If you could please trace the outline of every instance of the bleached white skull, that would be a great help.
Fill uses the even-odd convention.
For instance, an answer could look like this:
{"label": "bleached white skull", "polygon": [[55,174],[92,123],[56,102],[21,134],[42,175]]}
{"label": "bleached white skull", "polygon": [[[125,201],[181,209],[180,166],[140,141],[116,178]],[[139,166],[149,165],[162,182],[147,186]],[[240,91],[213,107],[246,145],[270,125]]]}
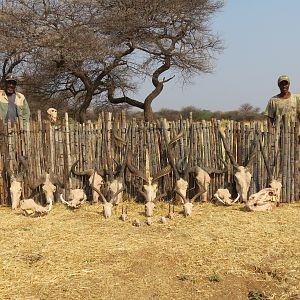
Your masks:
{"label": "bleached white skull", "polygon": [[249,199],[246,204],[246,209],[250,210],[251,211],[271,211],[276,207],[279,205],[278,197],[276,189],[272,188],[265,188],[250,196]]}
{"label": "bleached white skull", "polygon": [[57,119],[57,110],[54,108],[49,108],[47,111],[48,117],[51,123],[56,123]]}

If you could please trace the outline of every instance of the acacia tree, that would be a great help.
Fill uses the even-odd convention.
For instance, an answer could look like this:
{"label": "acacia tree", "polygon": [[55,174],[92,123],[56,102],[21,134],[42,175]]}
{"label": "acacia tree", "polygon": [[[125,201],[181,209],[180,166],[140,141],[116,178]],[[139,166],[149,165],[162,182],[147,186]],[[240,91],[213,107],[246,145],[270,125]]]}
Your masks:
{"label": "acacia tree", "polygon": [[31,44],[26,42],[23,38],[28,32],[26,27],[20,21],[17,14],[12,15],[6,12],[12,11],[15,5],[14,1],[0,1],[0,20],[1,18],[0,27],[0,71],[1,69],[0,81],[2,86],[5,76],[9,73],[15,72],[16,73],[26,67],[28,57],[33,48]]}
{"label": "acacia tree", "polygon": [[[122,16],[117,24],[109,21],[108,24],[117,25],[110,28],[111,32],[117,32],[119,36],[128,39],[136,50],[136,55],[140,55],[144,58],[138,69],[150,76],[153,85],[153,89],[143,101],[135,100],[125,95],[119,97],[115,97],[116,86],[112,77],[111,79],[108,91],[108,98],[111,103],[127,103],[144,110],[144,117],[147,122],[153,120],[152,102],[162,91],[165,84],[173,78],[175,74],[181,74],[185,78],[189,77],[196,73],[207,73],[212,71],[213,67],[212,62],[215,53],[221,51],[222,47],[220,39],[212,33],[209,22],[212,17],[223,5],[223,1],[201,0],[165,0],[167,1],[151,0],[121,1],[117,0],[112,2],[111,15],[109,20],[116,20],[118,16]],[[120,22],[124,22],[125,26],[120,26]],[[131,64],[139,63],[136,61]]]}
{"label": "acacia tree", "polygon": [[103,93],[106,89],[107,76],[118,67],[118,72],[119,86],[131,88],[126,82],[126,63],[123,58],[128,55],[134,50],[128,42],[119,41],[118,43],[112,43],[110,36],[97,26],[103,23],[101,19],[103,15],[101,8],[100,1],[87,1],[83,0],[73,1],[29,1],[15,0],[13,8],[9,5],[2,10],[8,19],[13,18],[18,18],[18,22],[22,23],[26,30],[18,29],[24,44],[31,44],[34,49],[31,53],[30,68],[23,70],[23,76],[27,82],[27,90],[41,100],[39,95],[43,95],[42,99],[64,96],[80,103],[77,117],[79,121],[84,122],[86,112],[94,97]]}
{"label": "acacia tree", "polygon": [[[223,5],[223,1],[205,0],[168,0],[164,1],[152,0],[63,0],[44,0],[40,1],[26,0],[13,0],[9,6],[2,1],[2,13],[6,18],[6,22],[17,21],[18,40],[29,49],[26,62],[28,67],[23,69],[23,75],[28,81],[28,87],[33,87],[36,94],[44,95],[43,99],[62,95],[79,103],[78,120],[84,121],[86,111],[93,99],[106,92],[108,100],[114,104],[124,103],[140,108],[144,111],[145,120],[149,121],[153,120],[152,102],[162,91],[165,84],[173,78],[175,74],[181,74],[185,78],[199,72],[211,72],[214,54],[222,49],[219,38],[213,35],[209,26],[210,19]],[[134,90],[134,79],[148,77],[152,78],[153,90],[144,100],[136,100],[128,97],[128,90]],[[9,43],[9,31],[4,42]]]}

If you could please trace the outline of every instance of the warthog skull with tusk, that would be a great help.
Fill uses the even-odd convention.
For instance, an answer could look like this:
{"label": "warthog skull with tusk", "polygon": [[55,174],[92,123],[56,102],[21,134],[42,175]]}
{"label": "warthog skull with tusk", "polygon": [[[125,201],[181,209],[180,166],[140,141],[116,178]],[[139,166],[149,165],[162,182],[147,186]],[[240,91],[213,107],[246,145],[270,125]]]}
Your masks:
{"label": "warthog skull with tusk", "polygon": [[218,189],[214,195],[214,199],[216,200],[216,204],[219,205],[230,206],[238,201],[240,196],[238,193],[238,197],[237,195],[236,199],[232,199],[231,196],[231,195],[228,189]]}

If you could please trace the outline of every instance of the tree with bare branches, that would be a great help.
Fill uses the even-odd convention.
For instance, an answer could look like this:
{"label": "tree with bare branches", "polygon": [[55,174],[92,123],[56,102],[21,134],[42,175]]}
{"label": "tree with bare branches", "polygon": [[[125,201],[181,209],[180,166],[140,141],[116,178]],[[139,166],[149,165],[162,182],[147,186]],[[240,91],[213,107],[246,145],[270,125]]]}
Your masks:
{"label": "tree with bare branches", "polygon": [[[114,83],[114,78],[111,79],[108,91],[108,98],[111,103],[127,103],[133,106],[143,109],[145,120],[150,122],[153,118],[153,114],[151,106],[153,101],[162,91],[165,84],[172,79],[179,73],[187,78],[196,73],[207,73],[212,71],[213,67],[212,62],[214,54],[222,50],[221,40],[213,34],[209,26],[209,22],[214,14],[223,6],[223,1],[200,0],[202,1],[170,0],[165,1],[151,0],[123,1],[115,0],[113,3],[111,18],[117,20],[117,15],[121,15],[122,20],[119,20],[111,30],[128,39],[136,50],[136,56],[142,57],[141,64],[136,60],[131,63],[136,65],[137,71],[151,78],[153,89],[146,97],[143,101],[138,101],[124,95],[120,97],[115,97],[115,93],[116,87]],[[120,22],[125,22],[130,19],[130,24],[125,26],[118,26]],[[107,23],[114,24],[112,21]]]}
{"label": "tree with bare branches", "polygon": [[[1,63],[6,66],[2,71],[3,75],[8,69],[19,72],[23,77],[27,94],[31,94],[34,98],[46,103],[51,99],[63,99],[77,108],[77,119],[83,122],[88,108],[95,100],[108,99],[111,104],[127,104],[144,110],[145,121],[153,120],[152,102],[162,91],[165,84],[180,73],[185,79],[194,74],[211,72],[213,68],[212,62],[215,54],[222,50],[221,40],[212,33],[209,22],[214,15],[223,5],[223,1],[211,0],[168,0],[164,1],[152,0],[96,0],[98,1],[74,0],[57,1],[52,0],[34,1],[16,0],[12,1],[1,1],[1,18],[0,31],[2,44],[0,49]],[[136,81],[151,78],[153,89],[144,100],[135,100],[127,95],[136,89]],[[11,53],[16,53],[13,61],[10,57]],[[8,58],[10,67],[5,63]],[[18,68],[13,64],[17,62]]]}

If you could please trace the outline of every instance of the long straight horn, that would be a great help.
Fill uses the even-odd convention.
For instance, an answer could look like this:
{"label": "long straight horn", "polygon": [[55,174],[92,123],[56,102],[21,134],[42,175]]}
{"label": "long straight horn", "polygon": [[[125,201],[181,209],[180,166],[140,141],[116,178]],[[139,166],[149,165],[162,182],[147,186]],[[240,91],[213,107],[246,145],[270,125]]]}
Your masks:
{"label": "long straight horn", "polygon": [[232,164],[235,168],[238,168],[239,166],[233,156],[225,139],[225,137],[223,133],[219,127],[219,133],[225,149],[225,151],[229,158]]}

